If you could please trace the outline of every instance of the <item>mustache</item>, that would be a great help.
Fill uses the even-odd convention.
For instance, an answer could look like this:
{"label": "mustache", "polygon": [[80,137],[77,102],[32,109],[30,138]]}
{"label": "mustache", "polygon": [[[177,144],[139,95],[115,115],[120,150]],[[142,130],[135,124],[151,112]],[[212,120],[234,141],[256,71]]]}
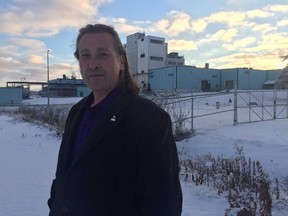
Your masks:
{"label": "mustache", "polygon": [[91,69],[86,71],[87,75],[98,75],[105,74],[105,71],[104,71],[100,69]]}

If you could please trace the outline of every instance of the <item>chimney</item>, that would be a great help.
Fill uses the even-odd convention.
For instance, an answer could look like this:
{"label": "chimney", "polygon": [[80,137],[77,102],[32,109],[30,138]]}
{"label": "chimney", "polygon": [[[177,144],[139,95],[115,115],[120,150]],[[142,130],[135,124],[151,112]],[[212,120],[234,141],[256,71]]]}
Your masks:
{"label": "chimney", "polygon": [[209,69],[209,63],[205,63],[205,69]]}

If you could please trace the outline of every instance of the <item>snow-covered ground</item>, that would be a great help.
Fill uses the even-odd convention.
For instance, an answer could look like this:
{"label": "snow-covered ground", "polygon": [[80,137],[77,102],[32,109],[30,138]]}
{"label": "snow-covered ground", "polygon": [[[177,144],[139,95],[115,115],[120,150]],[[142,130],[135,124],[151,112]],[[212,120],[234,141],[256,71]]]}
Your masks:
{"label": "snow-covered ground", "polygon": [[[8,116],[0,112],[0,135],[1,139],[0,146],[0,171],[1,175],[0,180],[0,216],[43,216],[48,214],[48,208],[46,203],[49,196],[51,182],[54,177],[58,151],[61,139],[55,136],[55,133],[47,128],[20,121]],[[221,124],[215,124],[223,121],[223,115],[231,115],[231,113],[209,116],[205,123],[199,124],[202,128],[198,131],[197,135],[177,143],[181,158],[196,155],[203,155],[209,153],[215,155],[234,156],[236,151],[235,145],[243,146],[244,150],[246,156],[254,160],[259,160],[271,177],[276,177],[280,178],[288,175],[288,119],[282,119],[253,123],[241,124],[234,126],[232,120],[227,123]],[[182,216],[224,216],[224,211],[228,207],[228,203],[225,197],[218,195],[216,190],[203,186],[195,186],[193,183],[181,181],[184,199]],[[51,98],[49,103],[76,103],[80,98],[60,99],[55,99]],[[288,209],[279,209],[273,208],[273,216],[288,216]],[[43,98],[38,98],[33,100],[25,101],[25,103],[43,104],[47,103],[47,99]]]}

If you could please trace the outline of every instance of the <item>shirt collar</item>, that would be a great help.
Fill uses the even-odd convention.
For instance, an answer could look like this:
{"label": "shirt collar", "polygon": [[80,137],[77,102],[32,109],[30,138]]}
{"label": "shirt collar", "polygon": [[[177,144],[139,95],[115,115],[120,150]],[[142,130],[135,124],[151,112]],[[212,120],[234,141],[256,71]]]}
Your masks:
{"label": "shirt collar", "polygon": [[121,93],[122,92],[121,88],[117,87],[115,87],[108,95],[97,104],[95,106],[91,107],[91,105],[93,102],[93,93],[91,93],[92,95],[88,97],[88,98],[85,103],[86,108],[87,107],[94,108],[94,107],[106,109]]}

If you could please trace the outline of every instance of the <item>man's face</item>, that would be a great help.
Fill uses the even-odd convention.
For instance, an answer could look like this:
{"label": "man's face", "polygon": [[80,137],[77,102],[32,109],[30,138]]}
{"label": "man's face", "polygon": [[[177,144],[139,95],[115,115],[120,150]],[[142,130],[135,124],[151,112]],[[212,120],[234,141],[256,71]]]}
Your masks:
{"label": "man's face", "polygon": [[84,34],[80,41],[78,46],[79,52],[79,60],[80,70],[82,77],[84,81],[93,92],[95,96],[104,97],[117,85],[119,79],[119,75],[120,71],[124,69],[124,65],[123,56],[119,56],[114,47],[114,38],[109,34],[104,32],[102,33],[90,33]]}

